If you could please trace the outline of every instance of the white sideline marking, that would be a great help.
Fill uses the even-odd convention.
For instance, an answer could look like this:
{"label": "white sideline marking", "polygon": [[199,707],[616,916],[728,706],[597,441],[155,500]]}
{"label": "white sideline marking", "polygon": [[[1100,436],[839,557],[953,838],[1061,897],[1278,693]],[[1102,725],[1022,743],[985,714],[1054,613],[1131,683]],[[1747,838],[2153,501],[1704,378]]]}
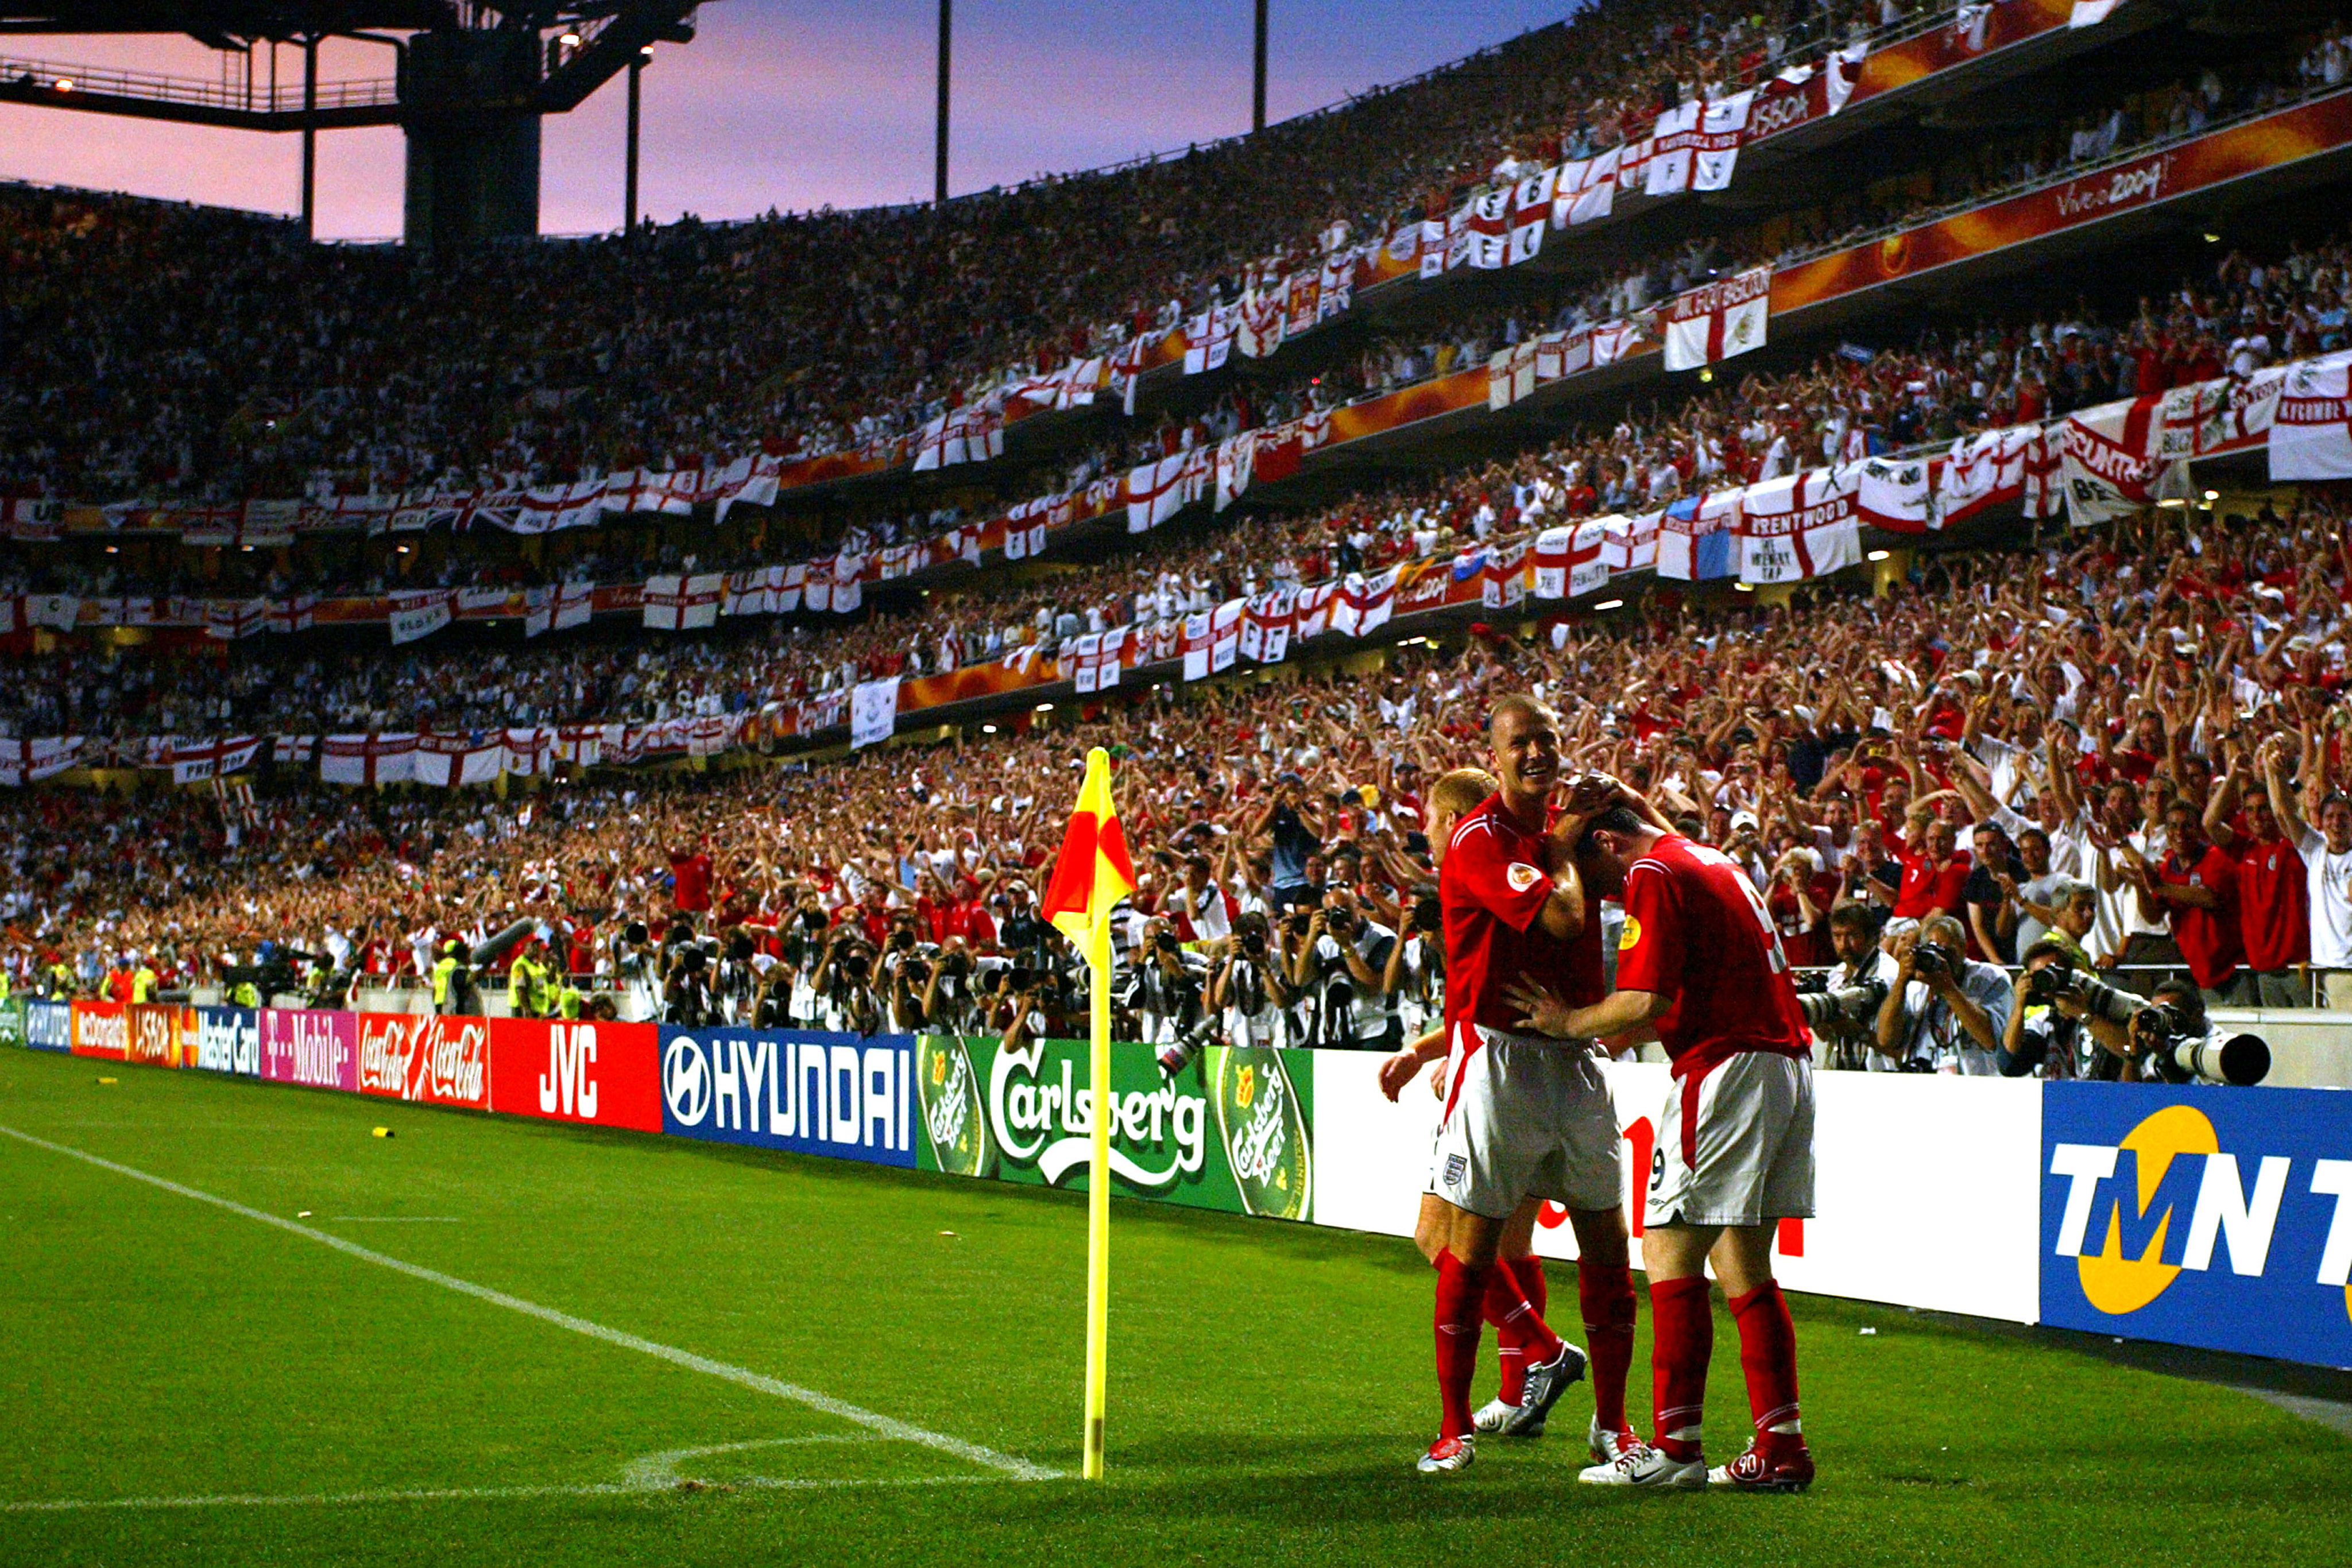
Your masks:
{"label": "white sideline marking", "polygon": [[[245,1507],[345,1506],[404,1502],[505,1500],[558,1497],[653,1497],[675,1489],[625,1483],[365,1490],[350,1492],[276,1495],[245,1494],[0,1502],[0,1514]],[[746,1478],[711,1486],[749,1490],[808,1491],[877,1487],[925,1487],[990,1483],[991,1477],[963,1475],[895,1479],[792,1479],[761,1477]]]}
{"label": "white sideline marking", "polygon": [[865,1427],[886,1438],[911,1443],[953,1456],[1021,1480],[1062,1479],[1062,1472],[860,1407],[820,1392],[601,1324],[524,1299],[364,1248],[346,1239],[0,1124],[0,1133],[19,1141],[298,1235],[352,1257],[601,1341],[793,1402]]}

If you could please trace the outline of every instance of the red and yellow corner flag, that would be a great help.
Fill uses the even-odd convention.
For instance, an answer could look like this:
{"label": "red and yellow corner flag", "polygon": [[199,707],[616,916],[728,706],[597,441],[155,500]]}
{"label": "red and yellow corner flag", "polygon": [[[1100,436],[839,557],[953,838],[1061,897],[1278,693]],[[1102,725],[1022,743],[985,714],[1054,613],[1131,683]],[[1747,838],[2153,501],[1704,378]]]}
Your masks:
{"label": "red and yellow corner flag", "polygon": [[1107,752],[1098,747],[1088,752],[1085,779],[1040,912],[1092,957],[1092,934],[1108,921],[1114,904],[1136,892],[1137,879],[1110,791],[1110,765]]}

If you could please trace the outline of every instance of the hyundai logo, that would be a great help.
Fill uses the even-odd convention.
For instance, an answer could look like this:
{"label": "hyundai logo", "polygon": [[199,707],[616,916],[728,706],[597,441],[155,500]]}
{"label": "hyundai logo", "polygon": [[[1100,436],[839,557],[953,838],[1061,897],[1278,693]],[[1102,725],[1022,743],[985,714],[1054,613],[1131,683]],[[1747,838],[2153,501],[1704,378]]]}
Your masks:
{"label": "hyundai logo", "polygon": [[710,1109],[712,1089],[709,1065],[704,1048],[691,1038],[684,1035],[674,1037],[663,1057],[664,1092],[672,1118],[682,1126],[699,1125]]}

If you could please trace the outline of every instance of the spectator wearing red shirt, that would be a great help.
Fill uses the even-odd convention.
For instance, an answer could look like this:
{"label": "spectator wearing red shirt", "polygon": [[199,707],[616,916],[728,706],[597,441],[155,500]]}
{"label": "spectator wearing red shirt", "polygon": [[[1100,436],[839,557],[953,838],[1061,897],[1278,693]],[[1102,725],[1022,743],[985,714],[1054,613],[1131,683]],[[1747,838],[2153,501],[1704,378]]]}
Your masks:
{"label": "spectator wearing red shirt", "polygon": [[698,846],[688,850],[669,852],[669,862],[674,882],[672,899],[675,907],[682,913],[698,914],[707,912],[710,908],[711,860],[704,847]]}
{"label": "spectator wearing red shirt", "polygon": [[[2309,997],[2297,966],[2309,962],[2310,921],[2305,862],[2294,843],[2285,839],[2264,783],[2251,776],[2251,766],[2242,752],[2210,798],[2203,822],[2215,843],[2234,856],[2239,920],[2245,966],[2251,973],[2253,999],[2264,1009],[2305,1006]],[[2230,821],[2232,806],[2242,801],[2242,828]],[[2265,752],[2279,750],[2280,740],[2265,741]]]}
{"label": "spectator wearing red shirt", "polygon": [[2242,947],[2239,919],[2235,857],[2206,839],[2200,815],[2188,801],[2176,799],[2165,810],[2168,850],[2160,863],[2152,865],[2126,842],[2122,846],[2127,875],[2136,883],[2141,915],[2147,920],[2168,919],[2177,946],[2210,1007],[2240,1004]]}
{"label": "spectator wearing red shirt", "polygon": [[1896,918],[1923,919],[1938,912],[1959,917],[1971,866],[1970,857],[1956,849],[1956,832],[1949,821],[1928,815],[1923,804],[1914,809],[1908,822],[1910,848],[1902,855],[1902,875],[1893,913]]}

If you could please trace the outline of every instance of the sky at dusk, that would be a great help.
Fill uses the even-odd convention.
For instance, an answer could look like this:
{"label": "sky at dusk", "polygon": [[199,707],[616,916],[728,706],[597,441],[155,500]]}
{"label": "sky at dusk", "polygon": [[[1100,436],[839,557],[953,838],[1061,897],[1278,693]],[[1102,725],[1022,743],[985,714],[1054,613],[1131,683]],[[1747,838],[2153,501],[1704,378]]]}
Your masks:
{"label": "sky at dusk", "polygon": [[[857,206],[928,197],[931,187],[936,7],[928,0],[872,0],[854,6],[804,0],[716,0],[703,6],[696,42],[661,47],[645,75],[642,204],[651,218],[732,217],[825,204]],[[951,185],[959,193],[1051,171],[1086,168],[1248,129],[1252,0],[960,0],[955,8]],[[299,139],[0,105],[0,178],[99,188],[278,212],[299,207]],[[1574,0],[1272,0],[1268,118],[1278,120],[1414,73],[1565,15]],[[618,77],[576,111],[543,121],[542,233],[610,230],[621,221],[625,86]],[[331,237],[383,237],[400,232],[403,139],[397,129],[332,132],[320,137],[320,234]],[[185,37],[7,39],[9,57],[152,70],[219,80],[221,57]],[[389,74],[388,50],[333,41],[322,48],[321,79]],[[280,81],[299,83],[299,50],[279,55]]]}

